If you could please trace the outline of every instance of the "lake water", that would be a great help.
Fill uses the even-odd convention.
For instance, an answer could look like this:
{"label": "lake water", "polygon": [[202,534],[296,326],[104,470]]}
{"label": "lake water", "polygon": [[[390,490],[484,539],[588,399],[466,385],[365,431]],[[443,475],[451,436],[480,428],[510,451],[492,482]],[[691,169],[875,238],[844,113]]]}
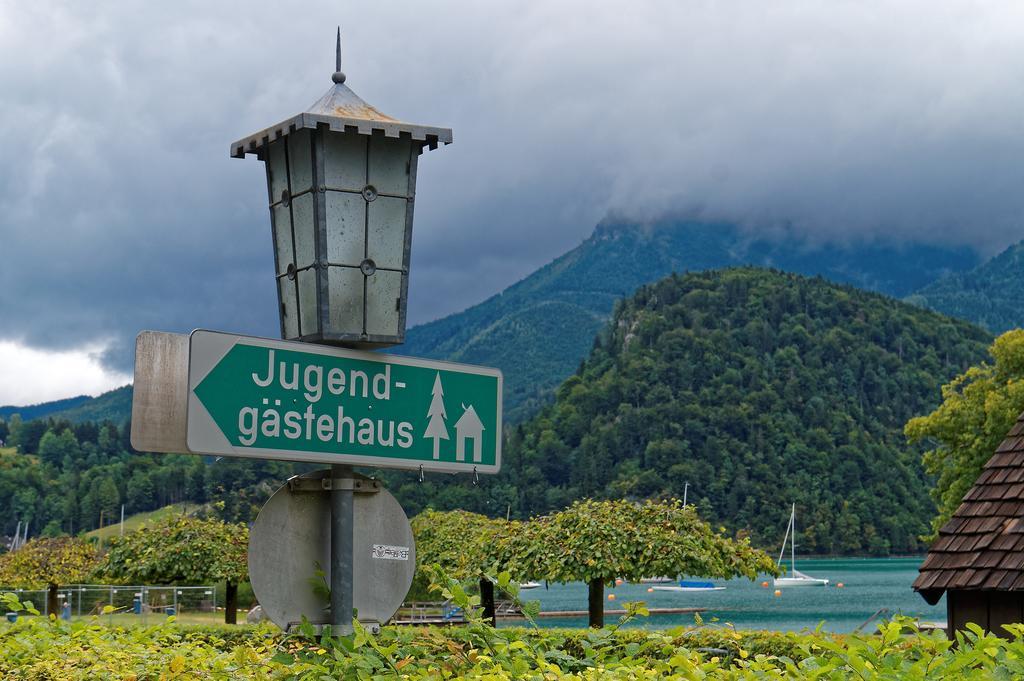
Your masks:
{"label": "lake water", "polygon": [[[944,599],[935,606],[929,606],[911,587],[922,558],[860,559],[807,559],[797,561],[800,571],[812,576],[830,579],[830,586],[785,588],[780,596],[775,596],[770,578],[763,577],[754,582],[743,579],[715,582],[727,587],[724,591],[679,593],[648,591],[649,585],[624,584],[606,588],[606,594],[615,593],[616,601],[606,603],[606,609],[620,609],[623,602],[644,601],[650,607],[705,607],[709,610],[700,616],[708,623],[714,618],[742,629],[799,630],[812,629],[822,622],[824,630],[850,633],[881,608],[888,608],[891,613],[918,617],[927,622],[945,622],[946,614]],[[542,611],[586,610],[587,605],[587,587],[582,582],[523,591],[520,595],[523,600],[540,600]],[[693,624],[694,616],[689,615],[652,615],[631,625],[649,628],[664,628]],[[586,627],[586,617],[564,618],[542,618],[537,622],[543,627]],[[606,624],[614,623],[619,616],[607,616]],[[761,582],[768,580],[769,588],[762,587]],[[873,623],[866,630],[873,631]]]}

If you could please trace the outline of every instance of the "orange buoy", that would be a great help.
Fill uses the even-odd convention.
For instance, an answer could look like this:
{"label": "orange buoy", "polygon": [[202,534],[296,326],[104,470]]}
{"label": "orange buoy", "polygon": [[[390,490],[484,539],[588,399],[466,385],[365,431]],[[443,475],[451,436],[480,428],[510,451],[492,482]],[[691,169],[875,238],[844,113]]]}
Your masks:
{"label": "orange buoy", "polygon": [[612,594],[608,594],[608,600],[611,601],[615,600],[616,597],[614,593],[610,593]]}
{"label": "orange buoy", "polygon": [[617,578],[615,581],[616,586],[620,586],[623,584],[623,580],[621,578]]}
{"label": "orange buoy", "polygon": [[844,583],[840,582],[836,584],[837,589],[838,588],[844,588]]}
{"label": "orange buoy", "polygon": [[777,596],[781,596],[782,593],[781,590],[776,589],[774,592],[774,596],[779,597]]}
{"label": "orange buoy", "polygon": [[647,590],[648,593],[653,593],[654,590],[653,587],[649,587]]}
{"label": "orange buoy", "polygon": [[764,581],[760,584],[763,588],[767,588],[769,586],[769,582],[768,581]]}

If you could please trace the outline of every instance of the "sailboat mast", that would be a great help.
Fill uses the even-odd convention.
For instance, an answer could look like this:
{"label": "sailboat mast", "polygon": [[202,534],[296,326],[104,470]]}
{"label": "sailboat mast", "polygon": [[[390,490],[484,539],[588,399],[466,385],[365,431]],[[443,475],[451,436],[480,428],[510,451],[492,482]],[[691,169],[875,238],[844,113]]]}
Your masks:
{"label": "sailboat mast", "polygon": [[791,514],[791,518],[787,526],[782,547],[780,549],[780,555],[776,565],[781,565],[784,555],[785,547],[787,542],[789,538],[790,532],[792,526],[793,518]]}
{"label": "sailboat mast", "polygon": [[796,533],[795,520],[795,501],[792,505],[791,516],[792,537],[791,538],[791,570],[792,576],[796,577],[795,562],[795,537]]}

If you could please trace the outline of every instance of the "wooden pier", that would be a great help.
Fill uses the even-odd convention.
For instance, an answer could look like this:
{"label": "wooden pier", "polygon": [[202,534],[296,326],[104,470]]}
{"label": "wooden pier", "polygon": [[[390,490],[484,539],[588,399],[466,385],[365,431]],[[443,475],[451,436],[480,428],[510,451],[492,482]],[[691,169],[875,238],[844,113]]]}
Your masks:
{"label": "wooden pier", "polygon": [[[649,616],[677,614],[690,614],[701,613],[707,611],[707,607],[682,607],[678,608],[648,608]],[[588,610],[574,610],[570,611],[542,611],[535,616],[541,618],[556,618],[585,617],[589,616]],[[526,619],[522,613],[503,613],[498,615],[498,619]],[[604,614],[607,616],[619,616],[627,614],[627,611],[622,609],[610,610],[605,609]]]}
{"label": "wooden pier", "polygon": [[[452,609],[441,603],[415,603],[401,608],[389,624],[398,625],[457,625],[466,623],[464,615],[456,609]],[[648,608],[649,616],[691,614],[707,612],[707,607],[677,607],[675,608]],[[498,620],[525,620],[523,613],[506,603],[499,603],[496,609],[496,615]],[[536,618],[565,618],[588,617],[588,610],[572,610],[570,611],[543,611],[537,614]],[[619,616],[626,615],[627,611],[623,609],[604,610],[605,616]]]}

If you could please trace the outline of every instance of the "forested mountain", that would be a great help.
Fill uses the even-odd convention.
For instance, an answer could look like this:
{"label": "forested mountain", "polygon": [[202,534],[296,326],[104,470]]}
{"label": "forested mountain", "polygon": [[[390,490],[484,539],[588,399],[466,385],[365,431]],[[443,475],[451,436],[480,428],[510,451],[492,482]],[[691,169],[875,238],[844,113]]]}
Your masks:
{"label": "forested mountain", "polygon": [[967,272],[952,272],[905,298],[909,302],[978,324],[997,334],[1013,328],[1024,326],[1024,309],[1020,306],[1024,296],[1024,241],[1010,247],[992,259]]}
{"label": "forested mountain", "polygon": [[485,499],[508,499],[515,515],[543,512],[581,497],[682,496],[684,484],[690,482],[689,498],[705,517],[740,532],[750,532],[756,546],[778,545],[792,502],[796,502],[802,533],[800,552],[879,553],[916,551],[934,510],[920,464],[920,451],[906,445],[901,428],[910,417],[930,411],[939,401],[941,384],[984,357],[992,336],[978,327],[872,293],[792,274],[747,268],[672,276],[645,287],[619,306],[588,360],[558,389],[555,403],[511,432],[500,479],[483,483]]}
{"label": "forested mountain", "polygon": [[638,287],[674,272],[695,271],[745,264],[768,266],[794,272],[814,275],[899,297],[918,289],[946,273],[975,267],[978,255],[967,249],[948,249],[920,244],[890,245],[873,243],[848,246],[814,245],[791,236],[777,240],[752,239],[736,225],[665,221],[647,225],[605,220],[584,243],[504,291],[464,311],[408,330],[407,343],[391,352],[499,367],[505,374],[505,409],[507,422],[519,422],[550,400],[551,391],[575,370],[592,346],[593,337],[606,322],[616,301],[633,293]]}

